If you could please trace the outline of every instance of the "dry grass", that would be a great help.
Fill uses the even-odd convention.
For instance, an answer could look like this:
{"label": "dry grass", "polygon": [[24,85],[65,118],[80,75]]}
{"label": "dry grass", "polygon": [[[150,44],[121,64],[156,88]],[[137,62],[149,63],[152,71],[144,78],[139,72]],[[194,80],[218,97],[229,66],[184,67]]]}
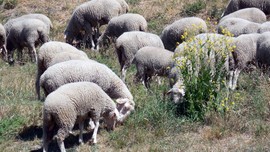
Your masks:
{"label": "dry grass", "polygon": [[[123,126],[118,127],[114,132],[108,132],[102,128],[98,135],[98,144],[95,146],[91,146],[87,143],[80,146],[77,145],[78,136],[71,135],[65,141],[68,151],[99,151],[103,152],[118,151],[270,151],[270,120],[269,122],[270,115],[269,111],[270,107],[269,81],[264,77],[259,77],[257,72],[241,75],[239,83],[239,88],[233,95],[233,100],[235,100],[235,108],[225,115],[227,116],[222,116],[214,112],[208,114],[203,122],[192,122],[184,117],[175,116],[172,112],[171,105],[167,104],[162,93],[166,91],[167,83],[162,86],[153,86],[154,93],[150,94],[145,91],[142,85],[135,85],[132,79],[135,71],[133,66],[128,72],[128,78],[127,82],[134,96],[137,106],[136,111]],[[21,66],[16,65],[12,67],[0,60],[0,151],[31,151],[40,150],[42,133],[41,128],[41,119],[42,103],[36,100],[34,85],[36,70],[36,66],[31,63]],[[54,28],[51,34],[51,39],[56,40],[63,41],[63,32],[71,14],[74,8],[86,0],[61,0],[57,1],[49,0],[33,1],[35,0],[18,0],[18,4],[16,8],[9,10],[0,10],[0,22],[4,23],[9,19],[23,14],[32,12],[43,13],[49,16],[53,22]],[[187,2],[183,0],[126,0],[130,4],[131,12],[139,13],[145,17],[149,24],[149,32],[155,33],[159,35],[164,27],[168,24],[178,19],[182,18],[181,14],[182,10],[186,8]],[[90,50],[85,50],[90,57],[108,65],[115,72],[119,75],[119,66],[112,45],[104,56],[90,52]],[[201,10],[199,14],[195,15],[206,19],[214,8],[221,9],[227,4],[221,0],[211,0],[206,2],[206,9]],[[57,145],[54,141],[52,145],[57,152]],[[193,3],[197,0],[192,0],[187,3]],[[215,21],[218,19],[213,17],[211,21]],[[90,136],[85,134],[86,139]]]}

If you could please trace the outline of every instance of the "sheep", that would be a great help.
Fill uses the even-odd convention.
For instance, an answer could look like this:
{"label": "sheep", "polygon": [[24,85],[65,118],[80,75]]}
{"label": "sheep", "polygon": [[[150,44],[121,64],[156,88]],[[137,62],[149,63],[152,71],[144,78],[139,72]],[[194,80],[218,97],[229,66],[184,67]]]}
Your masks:
{"label": "sheep", "polygon": [[146,32],[147,30],[147,22],[145,18],[138,14],[128,13],[115,17],[114,17],[109,21],[108,25],[103,34],[99,37],[98,41],[98,45],[101,47],[105,45],[108,46],[110,42],[115,42],[115,41],[119,36],[125,32],[130,31],[142,31]]}
{"label": "sheep", "polygon": [[81,33],[81,31],[84,31],[83,41],[84,45],[88,36],[89,38],[90,43],[91,41],[92,50],[93,48],[98,50],[97,46],[95,46],[93,39],[93,34],[95,38],[96,37],[99,36],[99,27],[102,25],[107,24],[112,17],[117,16],[121,13],[121,5],[115,0],[92,0],[87,2],[86,2],[76,7],[68,24],[66,28],[64,33],[65,35],[65,39],[67,43],[72,44],[76,37],[78,37]]}
{"label": "sheep", "polygon": [[18,58],[21,63],[22,60],[22,48],[27,47],[31,56],[32,62],[37,62],[37,53],[35,47],[40,44],[42,44],[48,41],[49,39],[49,34],[45,23],[38,19],[24,19],[26,20],[21,20],[16,22],[13,24],[7,37],[7,46],[8,60],[9,64],[13,64],[14,62],[13,56],[14,54],[14,50],[17,49],[18,51]]}
{"label": "sheep", "polygon": [[269,15],[270,13],[269,9],[270,7],[270,1],[268,0],[255,0],[257,1],[251,0],[230,0],[225,10],[222,15],[222,17],[227,15],[231,13],[241,9],[253,7],[257,8],[261,10],[267,15]]}
{"label": "sheep", "polygon": [[132,94],[130,92],[127,87],[119,77],[109,68],[105,65],[97,62],[93,62],[92,60],[87,61],[75,60],[72,60],[64,62],[58,63],[50,67],[41,75],[40,80],[40,85],[43,89],[46,97],[50,93],[55,90],[62,85],[68,83],[82,81],[86,81],[93,82],[99,85],[112,99],[116,99],[117,107],[121,114],[123,114],[123,118],[120,123],[124,121],[127,117],[134,109],[135,105]]}
{"label": "sheep", "polygon": [[81,51],[69,44],[62,42],[55,41],[51,41],[43,44],[40,48],[38,53],[38,57],[37,70],[35,88],[36,86],[36,91],[38,98],[39,101],[40,99],[40,90],[39,83],[40,77],[44,72],[47,68],[56,63],[62,62],[71,59],[75,59],[86,60],[88,59],[87,54]]}
{"label": "sheep", "polygon": [[228,19],[224,20],[217,25],[218,26],[217,29],[219,34],[224,34],[224,29],[225,29],[231,33],[235,37],[236,37],[242,34],[257,33],[258,30],[261,24],[249,21],[244,19],[238,18],[226,18]]}
{"label": "sheep", "polygon": [[257,63],[256,64],[261,68],[263,68],[263,70],[268,70],[267,72],[269,72],[270,61],[269,63],[270,53],[269,54],[270,45],[270,32],[264,32],[266,33],[262,33],[257,42],[257,45],[256,60]]}
{"label": "sheep", "polygon": [[183,43],[181,42],[185,39],[180,38],[182,37],[180,36],[184,34],[184,32],[192,32],[191,34],[197,35],[198,34],[207,32],[207,26],[205,22],[205,21],[200,18],[196,17],[187,17],[176,21],[166,27],[165,27],[160,36],[165,48],[171,51],[174,51],[177,45],[177,43]]}
{"label": "sheep", "polygon": [[8,35],[13,24],[18,21],[27,19],[31,18],[29,19],[38,19],[44,22],[47,26],[47,29],[49,33],[51,28],[52,30],[53,26],[53,25],[51,21],[46,15],[37,13],[29,13],[31,14],[26,14],[16,18],[8,20],[4,25],[4,26],[6,30],[6,34]]}
{"label": "sheep", "polygon": [[121,36],[117,38],[115,48],[118,58],[120,64],[121,78],[123,81],[124,82],[125,82],[126,72],[127,68],[130,67],[136,53],[139,49],[145,46],[153,46],[157,47],[164,48],[164,46],[159,36],[155,35],[155,34],[139,31],[129,31],[131,32],[126,32],[121,35]]}
{"label": "sheep", "polygon": [[134,58],[134,62],[136,66],[137,72],[135,76],[138,82],[142,80],[146,88],[150,88],[150,84],[149,81],[153,75],[162,76],[168,76],[170,72],[170,70],[173,64],[173,57],[174,53],[168,50],[161,48],[149,46],[147,46],[138,50]]}
{"label": "sheep", "polygon": [[237,82],[239,75],[242,70],[247,68],[249,64],[253,63],[256,59],[257,46],[257,42],[261,35],[257,33],[253,33],[251,34],[244,34],[239,36],[235,38],[234,42],[235,48],[232,54],[234,62],[235,62],[233,67],[231,67],[231,73],[232,71],[234,72],[230,74],[234,76],[230,78],[232,78],[233,79],[231,85],[230,83],[230,87],[233,91],[236,88]]}
{"label": "sheep", "polygon": [[6,33],[4,28],[2,24],[0,22],[0,53],[2,56],[4,60],[6,60],[5,56],[7,55],[6,44]]}
{"label": "sheep", "polygon": [[[215,68],[214,68],[216,60],[218,60],[222,54],[218,53],[218,50],[220,50],[220,47],[225,48],[229,43],[229,47],[234,45],[234,38],[225,36],[220,34],[212,33],[204,33],[196,36],[195,37],[195,38],[190,41],[181,43],[182,44],[178,45],[174,52],[175,63],[173,68],[178,68],[185,65],[181,65],[183,64],[183,60],[186,60],[186,66],[190,66],[191,62],[187,60],[185,56],[184,57],[182,52],[183,52],[187,46],[195,46],[194,51],[202,50],[202,52],[207,53],[205,56],[205,62],[211,61],[210,62],[209,66],[211,67],[211,74],[215,74]],[[173,81],[176,82],[173,86],[168,92],[168,94],[172,94],[173,99],[174,103],[179,103],[183,102],[183,98],[185,94],[185,83],[183,79],[182,78],[180,69],[175,69],[175,70],[178,74],[172,76],[177,79]],[[228,73],[229,82],[228,80],[228,85],[233,84],[232,79],[234,81],[232,73],[235,71],[231,71],[230,67],[234,67],[234,61],[231,56],[231,52],[227,52],[229,53],[224,55],[226,55],[224,66]],[[200,69],[200,63],[193,63],[192,65],[195,65],[195,67],[188,67],[191,68],[195,68]],[[193,74],[198,75],[199,70],[195,70]],[[211,48],[210,52],[208,52],[209,48]]]}
{"label": "sheep", "polygon": [[125,0],[116,0],[118,3],[119,1],[119,3],[121,6],[121,14],[128,13],[129,9],[129,7]]}
{"label": "sheep", "polygon": [[270,31],[270,22],[265,22],[261,24],[257,32],[260,33],[262,33]]}
{"label": "sheep", "polygon": [[218,22],[221,22],[226,19],[229,18],[233,17],[237,18],[241,18],[249,21],[257,23],[261,23],[266,22],[267,19],[265,14],[264,13],[264,12],[257,8],[246,8],[244,9],[243,9],[236,11],[221,18],[222,19]]}
{"label": "sheep", "polygon": [[79,142],[82,143],[83,141],[83,136],[84,120],[88,118],[94,119],[95,126],[92,138],[93,143],[96,144],[97,142],[97,133],[99,126],[99,121],[101,117],[103,117],[108,129],[114,130],[116,122],[121,117],[118,111],[114,102],[97,84],[89,82],[77,82],[75,83],[70,83],[62,86],[53,92],[49,95],[47,97],[44,103],[43,112],[43,151],[47,152],[49,143],[52,139],[53,135],[53,128],[57,126],[59,128],[56,135],[56,139],[61,152],[65,152],[64,140],[69,134],[73,128],[75,123],[79,123],[80,132],[79,137]]}

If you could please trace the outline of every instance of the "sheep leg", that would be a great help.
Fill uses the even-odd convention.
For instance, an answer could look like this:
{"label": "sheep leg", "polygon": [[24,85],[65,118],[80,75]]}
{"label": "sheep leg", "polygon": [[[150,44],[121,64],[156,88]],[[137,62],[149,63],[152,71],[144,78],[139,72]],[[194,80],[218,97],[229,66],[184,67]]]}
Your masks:
{"label": "sheep leg", "polygon": [[61,152],[66,152],[63,140],[62,140],[59,138],[57,138],[57,142]]}
{"label": "sheep leg", "polygon": [[97,143],[97,139],[95,138],[97,138],[97,134],[99,126],[99,120],[96,120],[94,121],[95,125],[94,131],[92,136],[93,144],[96,144]]}
{"label": "sheep leg", "polygon": [[79,126],[80,131],[79,136],[79,142],[82,146],[83,142],[83,134],[84,122],[82,121],[80,121]]}
{"label": "sheep leg", "polygon": [[[22,55],[23,53],[22,52],[23,48],[19,48],[17,49],[18,53],[17,57],[18,57],[19,64],[23,64],[23,59]],[[13,57],[12,56],[12,58],[13,58]]]}
{"label": "sheep leg", "polygon": [[92,119],[90,117],[89,124],[90,128],[92,131],[95,127],[95,125]]}
{"label": "sheep leg", "polygon": [[127,68],[125,64],[121,70],[121,73],[122,81],[125,82],[126,74]]}
{"label": "sheep leg", "polygon": [[237,83],[238,78],[241,71],[242,70],[236,69],[234,72],[234,77],[232,85],[232,90],[235,90],[236,89]]}
{"label": "sheep leg", "polygon": [[84,27],[85,33],[83,40],[84,45],[86,45],[86,41],[88,36],[90,38],[91,46],[91,50],[95,50],[92,48],[94,48],[93,35],[92,36],[93,32],[93,28],[92,27],[89,23],[85,23]]}
{"label": "sheep leg", "polygon": [[43,152],[48,152],[48,146],[53,137],[52,131],[54,127],[54,123],[53,123],[50,115],[48,115],[44,114],[43,121],[43,138],[42,136],[43,142]]}
{"label": "sheep leg", "polygon": [[32,63],[37,62],[37,53],[35,47],[32,45],[28,47],[29,52],[31,59],[31,61],[34,62]]}

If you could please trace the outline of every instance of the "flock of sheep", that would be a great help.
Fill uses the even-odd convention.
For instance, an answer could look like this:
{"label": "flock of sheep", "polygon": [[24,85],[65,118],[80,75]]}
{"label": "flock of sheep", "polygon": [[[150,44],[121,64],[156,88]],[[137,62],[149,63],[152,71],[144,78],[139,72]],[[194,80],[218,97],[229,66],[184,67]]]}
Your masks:
{"label": "flock of sheep", "polygon": [[[197,17],[188,17],[180,19],[165,27],[160,36],[147,32],[147,22],[144,17],[138,14],[128,13],[129,5],[123,0],[91,0],[80,5],[75,8],[64,33],[66,42],[50,41],[49,36],[50,31],[53,27],[52,23],[48,17],[42,14],[29,14],[9,20],[3,27],[0,23],[0,51],[4,60],[10,64],[14,64],[14,51],[17,50],[19,64],[23,59],[22,52],[24,47],[27,47],[32,61],[37,63],[36,90],[38,99],[41,99],[40,88],[44,89],[45,99],[43,110],[43,152],[48,151],[48,145],[53,137],[53,130],[55,126],[59,126],[56,137],[60,150],[65,152],[64,140],[72,130],[76,121],[79,125],[80,130],[79,143],[83,142],[82,136],[85,120],[89,121],[90,128],[94,130],[92,138],[92,143],[98,143],[96,138],[100,120],[102,118],[108,129],[113,129],[117,123],[122,123],[135,109],[135,103],[133,97],[125,83],[126,72],[132,63],[136,65],[137,72],[135,76],[137,82],[143,82],[146,88],[150,88],[151,77],[155,75],[169,77],[171,88],[168,92],[175,103],[182,102],[185,94],[185,89],[183,81],[180,77],[180,71],[175,66],[174,55],[184,50],[184,44],[202,42],[207,44],[210,37],[214,42],[216,38],[229,38],[222,34],[222,29],[226,28],[234,35],[233,42],[235,49],[229,57],[230,62],[226,63],[229,75],[228,84],[231,89],[235,89],[240,72],[251,64],[266,68],[270,65],[270,31],[270,24],[266,19],[270,5],[270,0],[231,0],[228,5],[217,27],[218,33],[209,33],[205,21]],[[108,47],[111,43],[115,43],[115,50],[119,61],[121,73],[120,77],[107,66],[89,58],[85,52],[81,51],[73,46],[88,44],[94,50]],[[193,30],[196,39],[191,42],[186,42],[181,37],[185,31]],[[100,35],[99,27],[108,24],[104,32]],[[37,53],[35,47],[42,44]],[[193,25],[199,26],[194,32]],[[223,45],[218,45],[217,47],[223,47]]]}

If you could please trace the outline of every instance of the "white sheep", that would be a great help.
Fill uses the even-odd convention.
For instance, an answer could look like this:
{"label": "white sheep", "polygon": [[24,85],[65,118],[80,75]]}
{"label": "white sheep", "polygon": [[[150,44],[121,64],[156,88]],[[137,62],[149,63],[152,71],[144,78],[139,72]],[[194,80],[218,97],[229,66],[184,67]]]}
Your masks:
{"label": "white sheep", "polygon": [[261,10],[267,15],[269,15],[270,13],[269,9],[270,7],[270,1],[268,0],[230,0],[223,14],[222,13],[222,17],[236,11],[241,9],[253,7],[257,8]]}
{"label": "white sheep", "polygon": [[89,82],[78,82],[74,83],[70,83],[62,86],[53,92],[49,95],[47,97],[44,103],[43,112],[43,152],[48,152],[48,146],[53,137],[53,130],[56,126],[59,128],[56,135],[56,139],[61,152],[65,152],[64,140],[69,134],[72,130],[74,126],[75,122],[79,123],[80,132],[79,137],[79,142],[82,143],[83,141],[83,136],[84,120],[90,118],[94,121],[95,125],[94,131],[92,137],[93,143],[96,144],[97,142],[97,133],[99,126],[99,121],[101,117],[103,117],[108,129],[114,129],[117,120],[120,119],[120,115],[113,100],[100,88],[97,84]]}
{"label": "white sheep", "polygon": [[122,80],[125,82],[126,72],[127,68],[130,67],[136,53],[139,49],[145,46],[153,46],[157,47],[164,48],[164,46],[159,36],[158,36],[154,34],[145,32],[137,31],[129,31],[131,32],[126,32],[121,35],[121,36],[117,38],[115,47],[120,65],[121,75]]}
{"label": "white sheep", "polygon": [[232,53],[234,62],[234,66],[230,67],[232,77],[229,77],[232,79],[229,87],[233,90],[236,88],[239,75],[242,70],[248,68],[248,65],[252,64],[256,59],[257,46],[257,42],[261,35],[257,33],[253,33],[251,34],[244,34],[239,36],[234,39],[234,43],[235,47],[234,51]]}
{"label": "white sheep", "polygon": [[35,87],[36,85],[36,92],[38,96],[39,101],[40,99],[40,90],[39,83],[40,77],[48,67],[57,63],[73,59],[87,60],[88,58],[87,54],[82,51],[81,51],[69,44],[63,42],[55,41],[49,41],[51,42],[47,42],[42,45],[39,50],[38,55],[37,71],[36,80]]}
{"label": "white sheep", "polygon": [[183,41],[184,40],[181,36],[185,33],[183,32],[192,32],[188,34],[198,35],[197,34],[208,32],[207,31],[207,26],[205,22],[205,21],[200,18],[196,17],[187,17],[176,21],[166,27],[165,27],[160,36],[165,48],[171,51],[174,51],[177,45]]}
{"label": "white sheep", "polygon": [[93,0],[86,2],[76,7],[68,24],[66,28],[64,33],[66,42],[73,45],[73,41],[81,34],[81,31],[84,31],[83,42],[85,44],[88,37],[91,43],[92,48],[99,49],[95,45],[93,39],[93,34],[96,39],[99,35],[99,28],[100,26],[108,23],[113,16],[118,16],[121,12],[121,5],[115,0]]}
{"label": "white sheep", "polygon": [[8,35],[11,28],[14,23],[21,20],[30,19],[28,18],[33,19],[38,19],[44,22],[47,26],[47,29],[49,33],[51,28],[52,30],[53,26],[53,25],[51,21],[46,15],[37,13],[29,13],[31,14],[26,14],[16,18],[8,20],[4,25],[4,26],[6,30],[6,34]]}
{"label": "white sheep", "polygon": [[257,8],[247,8],[243,9],[236,11],[221,18],[219,22],[221,22],[226,19],[229,18],[233,17],[237,18],[241,18],[249,21],[257,23],[261,23],[266,22],[267,19],[265,14],[264,13],[264,12]]}
{"label": "white sheep", "polygon": [[7,44],[8,62],[11,64],[15,63],[14,62],[13,56],[14,54],[14,50],[17,49],[18,53],[18,58],[21,63],[22,60],[22,51],[24,47],[27,47],[31,56],[31,58],[33,62],[37,62],[37,52],[35,48],[37,45],[42,44],[48,41],[49,41],[49,34],[45,23],[40,20],[36,19],[24,19],[26,20],[21,20],[16,22],[13,24],[7,37]]}
{"label": "white sheep", "polygon": [[0,24],[0,53],[4,59],[5,60],[6,60],[5,56],[7,55],[6,44],[6,34],[5,29],[1,23]]}
{"label": "white sheep", "polygon": [[266,70],[267,71],[269,76],[270,76],[269,74],[270,60],[269,62],[270,54],[270,32],[266,32],[262,33],[257,42],[257,46],[256,59],[257,65],[264,70]]}
{"label": "white sheep", "polygon": [[235,37],[236,37],[242,34],[257,33],[258,30],[261,25],[261,24],[249,21],[244,19],[239,18],[235,18],[231,17],[233,18],[228,18],[219,23],[217,29],[219,34],[224,34],[224,31],[225,29],[231,33]]}
{"label": "white sheep", "polygon": [[110,42],[115,42],[115,41],[119,36],[125,32],[130,31],[147,31],[147,22],[145,18],[142,15],[138,14],[128,13],[118,16],[114,17],[109,21],[108,25],[105,30],[103,34],[99,37],[98,41],[98,45],[101,47],[105,45],[108,46]]}
{"label": "white sheep", "polygon": [[268,21],[269,22],[265,22],[260,25],[258,31],[256,32],[261,33],[262,33],[270,31],[270,22]]}
{"label": "white sheep", "polygon": [[173,64],[173,57],[174,53],[168,50],[161,48],[149,46],[147,46],[138,50],[134,58],[134,63],[136,66],[137,72],[135,76],[137,80],[138,81],[142,81],[146,88],[150,88],[150,83],[151,77],[155,75],[168,77],[169,74]]}
{"label": "white sheep", "polygon": [[50,67],[44,72],[40,78],[40,85],[43,89],[46,96],[50,93],[55,90],[59,87],[67,83],[85,81],[93,82],[99,85],[112,99],[116,99],[117,105],[118,110],[124,115],[122,121],[124,121],[130,113],[134,110],[135,104],[133,100],[133,97],[126,85],[123,82],[112,70],[105,65],[91,60],[88,61],[74,60],[58,63]]}
{"label": "white sheep", "polygon": [[124,0],[115,0],[120,3],[121,7],[121,14],[128,13],[129,9],[129,7],[126,1]]}

